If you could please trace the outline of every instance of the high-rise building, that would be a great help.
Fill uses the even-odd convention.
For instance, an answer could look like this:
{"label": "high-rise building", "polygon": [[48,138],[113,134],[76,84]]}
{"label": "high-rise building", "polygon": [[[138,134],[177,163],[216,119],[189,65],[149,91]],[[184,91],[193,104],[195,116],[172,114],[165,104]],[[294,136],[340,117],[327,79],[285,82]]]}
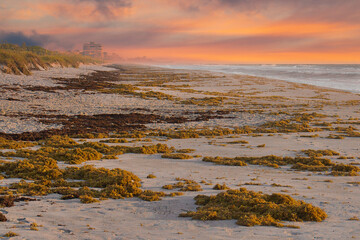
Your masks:
{"label": "high-rise building", "polygon": [[97,58],[101,58],[102,56],[102,46],[103,45],[92,42],[89,42],[91,43],[85,43],[83,46],[83,55],[88,56],[94,57]]}

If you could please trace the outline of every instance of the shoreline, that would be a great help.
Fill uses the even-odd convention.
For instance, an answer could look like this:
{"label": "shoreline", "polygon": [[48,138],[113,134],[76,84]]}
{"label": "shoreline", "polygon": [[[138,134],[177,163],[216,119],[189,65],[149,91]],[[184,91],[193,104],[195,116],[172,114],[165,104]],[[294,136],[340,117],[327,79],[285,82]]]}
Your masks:
{"label": "shoreline", "polygon": [[[360,90],[353,91],[348,89],[344,89],[333,87],[329,87],[321,85],[317,85],[314,83],[305,83],[298,80],[292,79],[293,80],[280,79],[279,77],[273,76],[265,76],[253,73],[255,74],[238,73],[230,72],[223,70],[218,70],[200,69],[188,68],[193,65],[185,65],[182,69],[181,64],[178,68],[177,66],[179,65],[149,65],[152,66],[168,69],[180,69],[192,71],[191,70],[197,71],[195,70],[202,71],[207,71],[215,73],[219,73],[230,74],[254,77],[259,77],[266,78],[272,80],[277,80],[289,82],[293,83],[309,85],[310,86],[314,86],[322,88],[337,90],[354,93],[356,94],[360,94]],[[316,65],[321,66],[327,66],[330,64],[307,64],[310,66]],[[289,66],[287,65],[296,66],[300,65],[298,64],[276,64],[282,66],[280,65]],[[346,66],[349,64],[332,64],[335,66]],[[210,67],[212,65],[199,65],[202,66],[206,66]],[[241,66],[246,66],[246,63],[245,65],[241,64],[238,65]],[[352,65],[360,66],[360,64],[354,64]],[[259,67],[264,65],[258,65],[254,64],[254,65],[259,66]],[[252,66],[252,63],[247,66]],[[216,66],[223,66],[221,65],[213,65]],[[232,66],[230,65],[223,65],[226,66]],[[301,66],[304,64],[300,64]],[[171,68],[174,67],[176,68]]]}
{"label": "shoreline", "polygon": [[[63,69],[26,77],[14,76],[0,82],[2,89],[0,103],[0,132],[14,120],[4,118],[19,119],[19,129],[39,124],[59,126],[71,132],[54,133],[72,135],[77,144],[103,143],[108,146],[137,147],[164,144],[177,150],[183,149],[190,158],[176,159],[164,156],[158,152],[152,153],[126,152],[116,155],[117,159],[108,159],[103,155],[100,160],[90,160],[74,165],[57,159],[60,168],[89,165],[110,169],[119,168],[133,173],[140,178],[142,190],[162,191],[168,194],[176,191],[162,188],[162,186],[177,183],[176,178],[193,180],[199,184],[204,191],[186,191],[181,196],[165,197],[159,201],[147,202],[136,197],[132,198],[102,200],[96,203],[84,204],[77,198],[62,201],[60,193],[41,196],[31,196],[41,201],[19,202],[13,207],[0,209],[9,220],[0,224],[0,232],[14,231],[20,235],[17,239],[75,239],[148,239],[215,239],[307,239],[311,238],[326,239],[353,238],[359,235],[358,221],[349,219],[360,216],[360,178],[355,171],[353,175],[336,176],[335,168],[322,166],[315,170],[310,166],[294,169],[295,164],[276,165],[247,162],[247,166],[233,165],[204,161],[204,157],[252,157],[259,158],[270,155],[293,158],[299,157],[313,159],[302,150],[322,151],[334,166],[360,166],[358,139],[360,112],[357,107],[360,103],[360,96],[356,94],[258,77],[197,71],[162,69],[145,66],[119,65],[115,68],[95,66],[90,69]],[[237,225],[235,220],[202,221],[179,217],[181,213],[196,210],[194,197],[200,194],[215,195],[223,191],[213,189],[214,185],[224,183],[232,189],[243,187],[256,192],[285,194],[323,209],[329,217],[321,222],[285,222],[301,228],[279,228],[271,226],[246,227]],[[20,178],[3,178],[0,186],[7,186],[12,182],[18,182]],[[13,162],[23,158],[0,157],[0,161]],[[29,230],[29,225],[34,222],[41,226],[38,231]],[[334,155],[326,155],[326,149],[332,150]],[[28,149],[38,149],[42,145],[37,145]],[[157,178],[148,178],[151,173]],[[29,119],[36,122],[27,123]],[[83,73],[88,75],[79,77]],[[37,140],[47,136],[40,136]]]}

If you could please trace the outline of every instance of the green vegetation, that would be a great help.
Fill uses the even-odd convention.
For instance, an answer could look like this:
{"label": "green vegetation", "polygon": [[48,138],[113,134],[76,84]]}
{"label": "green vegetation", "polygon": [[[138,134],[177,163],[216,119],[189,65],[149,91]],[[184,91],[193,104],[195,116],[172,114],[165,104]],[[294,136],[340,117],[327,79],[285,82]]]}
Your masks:
{"label": "green vegetation", "polygon": [[78,67],[82,63],[100,63],[100,61],[95,59],[77,54],[61,53],[47,50],[43,48],[36,46],[20,46],[12,44],[8,44],[0,44],[0,66],[3,65],[0,69],[2,71],[9,74],[20,74],[31,75],[31,70],[35,70],[46,69],[54,65],[57,65],[63,67]]}
{"label": "green vegetation", "polygon": [[287,195],[275,193],[270,195],[249,191],[243,187],[238,190],[230,190],[220,193],[215,196],[211,196],[199,195],[195,197],[196,204],[201,206],[195,212],[189,211],[190,212],[180,214],[181,217],[191,217],[191,218],[205,221],[208,220],[222,220],[237,219],[237,224],[245,226],[263,225],[265,226],[288,227],[280,222],[283,221],[314,221],[319,222],[324,220],[328,215],[321,209],[305,202],[294,199]]}

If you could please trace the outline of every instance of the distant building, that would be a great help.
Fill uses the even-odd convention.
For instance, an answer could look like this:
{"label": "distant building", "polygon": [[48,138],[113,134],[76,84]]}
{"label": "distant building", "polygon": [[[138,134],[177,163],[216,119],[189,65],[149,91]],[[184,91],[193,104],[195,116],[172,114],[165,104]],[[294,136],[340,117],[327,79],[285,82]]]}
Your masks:
{"label": "distant building", "polygon": [[91,43],[85,43],[83,46],[83,50],[82,54],[86,56],[89,56],[97,58],[102,58],[102,46],[103,45],[92,42],[89,42]]}

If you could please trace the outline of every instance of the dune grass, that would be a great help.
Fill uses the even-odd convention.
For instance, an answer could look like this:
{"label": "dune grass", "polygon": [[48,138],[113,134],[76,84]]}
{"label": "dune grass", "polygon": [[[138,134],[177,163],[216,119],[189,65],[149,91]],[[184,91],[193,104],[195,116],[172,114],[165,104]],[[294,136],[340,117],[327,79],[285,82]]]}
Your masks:
{"label": "dune grass", "polygon": [[27,75],[31,75],[31,70],[37,70],[46,69],[50,67],[55,65],[63,67],[78,67],[82,63],[91,63],[93,64],[102,62],[101,61],[87,56],[79,55],[81,54],[62,53],[57,52],[48,50],[41,47],[35,46],[20,46],[13,44],[2,43],[4,44],[0,44],[0,70],[6,73],[19,75],[23,74]]}

